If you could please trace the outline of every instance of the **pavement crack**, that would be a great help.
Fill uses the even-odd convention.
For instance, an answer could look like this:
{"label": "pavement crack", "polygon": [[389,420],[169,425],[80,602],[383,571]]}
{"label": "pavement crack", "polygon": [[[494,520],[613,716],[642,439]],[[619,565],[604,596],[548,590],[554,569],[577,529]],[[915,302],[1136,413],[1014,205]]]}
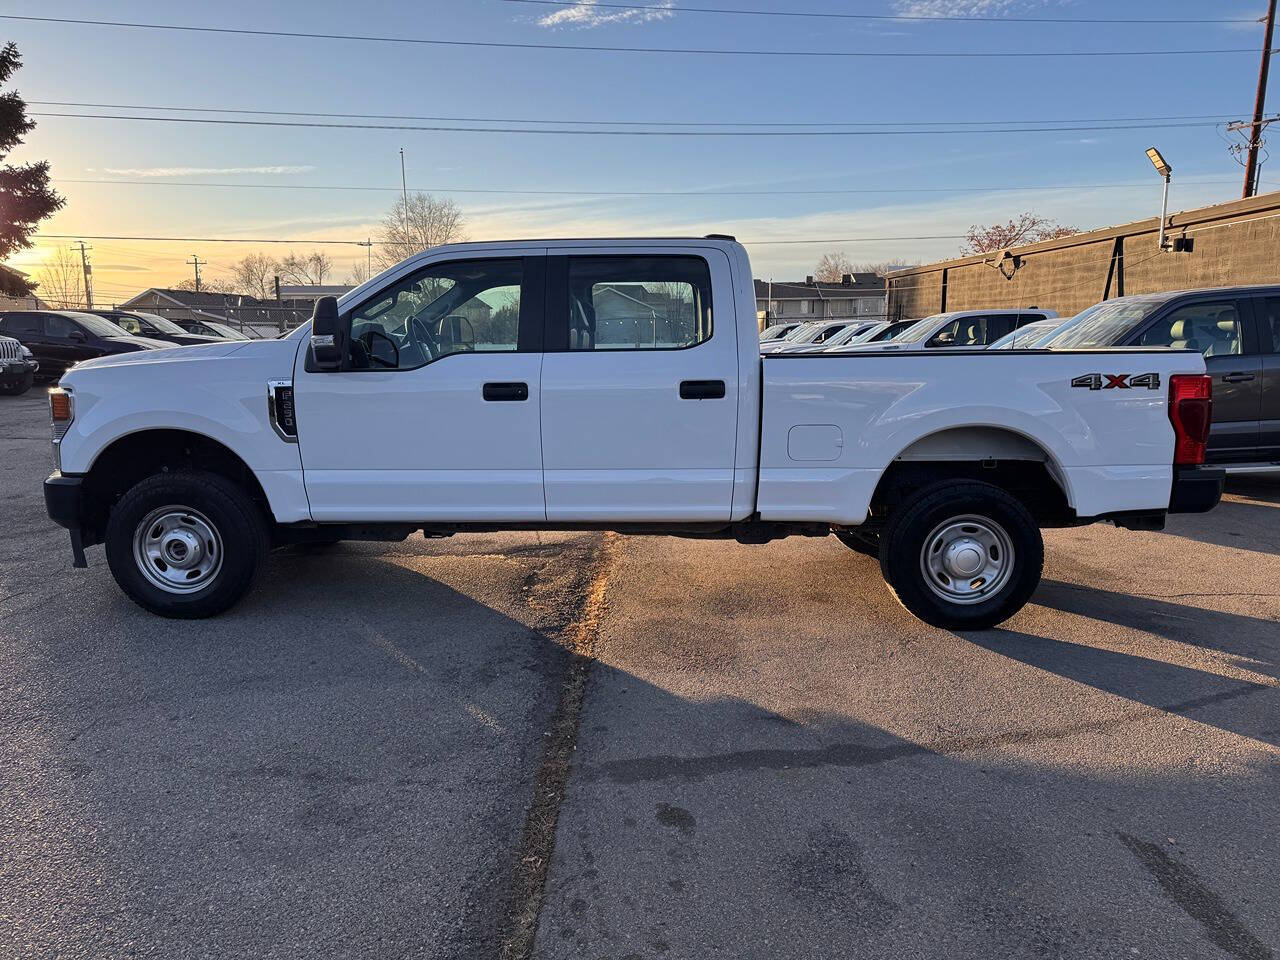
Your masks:
{"label": "pavement crack", "polygon": [[1158,844],[1140,840],[1124,833],[1118,833],[1120,840],[1158,883],[1164,895],[1204,928],[1205,936],[1220,949],[1242,960],[1271,960],[1273,952],[1240,922],[1222,898],[1204,884],[1191,868],[1168,855]]}
{"label": "pavement crack", "polygon": [[576,749],[587,684],[594,661],[599,629],[606,607],[606,591],[615,566],[620,536],[606,532],[590,561],[590,578],[578,614],[561,628],[559,640],[569,650],[569,662],[562,680],[559,698],[549,724],[545,746],[514,867],[512,902],[499,952],[500,960],[526,960],[531,956],[537,932],[545,885],[553,855],[559,814],[572,767],[573,754]]}

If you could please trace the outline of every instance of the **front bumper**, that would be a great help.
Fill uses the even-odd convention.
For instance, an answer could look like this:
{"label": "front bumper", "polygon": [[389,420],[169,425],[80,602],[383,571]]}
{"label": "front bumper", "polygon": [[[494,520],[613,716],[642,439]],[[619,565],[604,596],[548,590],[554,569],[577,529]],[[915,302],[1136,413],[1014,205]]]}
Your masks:
{"label": "front bumper", "polygon": [[1169,513],[1202,513],[1213,509],[1220,501],[1225,484],[1226,472],[1222,466],[1190,466],[1188,467],[1176,467],[1171,491]]}
{"label": "front bumper", "polygon": [[44,495],[48,514],[55,523],[69,530],[75,567],[82,568],[87,566],[84,551],[82,526],[83,478],[55,472],[44,481]]}
{"label": "front bumper", "polygon": [[0,361],[0,379],[18,379],[27,375],[36,373],[39,368],[38,362],[33,360],[10,360],[8,361]]}

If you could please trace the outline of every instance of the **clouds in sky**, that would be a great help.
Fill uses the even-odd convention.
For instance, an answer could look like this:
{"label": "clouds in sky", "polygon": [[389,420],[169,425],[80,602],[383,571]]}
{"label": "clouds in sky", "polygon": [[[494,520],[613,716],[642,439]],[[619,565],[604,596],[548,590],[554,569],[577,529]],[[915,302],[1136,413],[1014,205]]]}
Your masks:
{"label": "clouds in sky", "polygon": [[100,172],[117,176],[142,177],[173,177],[252,174],[269,175],[293,175],[311,173],[317,168],[311,165],[264,165],[258,166],[224,167],[187,167],[183,166],[127,168],[103,168],[99,171],[88,167],[87,172]]}
{"label": "clouds in sky", "polygon": [[565,7],[538,18],[538,24],[545,27],[565,27],[590,28],[606,25],[628,23],[643,23],[664,20],[673,16],[674,0],[663,0],[652,5],[651,9],[600,9],[593,0],[582,3]]}
{"label": "clouds in sky", "polygon": [[1044,0],[896,0],[895,9],[898,14],[904,16],[938,17],[953,16],[1001,16],[1013,14],[1044,6]]}

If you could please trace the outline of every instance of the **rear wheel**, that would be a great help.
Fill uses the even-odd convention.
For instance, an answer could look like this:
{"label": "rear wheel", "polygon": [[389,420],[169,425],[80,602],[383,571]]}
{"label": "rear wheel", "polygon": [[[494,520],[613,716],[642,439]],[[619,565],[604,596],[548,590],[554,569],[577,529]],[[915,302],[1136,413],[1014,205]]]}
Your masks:
{"label": "rear wheel", "polygon": [[921,491],[895,509],[883,534],[880,561],[884,578],[903,606],[926,623],[953,629],[985,629],[1008,619],[1024,606],[1039,583],[1043,565],[1043,540],[1034,518],[1020,501],[995,485],[974,481],[940,483]]}
{"label": "rear wheel", "polygon": [[138,483],[124,495],[111,512],[105,538],[107,561],[118,584],[131,599],[153,613],[172,618],[200,618],[216,615],[233,605],[250,589],[264,558],[267,539],[263,519],[256,505],[240,487],[220,475],[195,471],[176,471],[152,476]]}

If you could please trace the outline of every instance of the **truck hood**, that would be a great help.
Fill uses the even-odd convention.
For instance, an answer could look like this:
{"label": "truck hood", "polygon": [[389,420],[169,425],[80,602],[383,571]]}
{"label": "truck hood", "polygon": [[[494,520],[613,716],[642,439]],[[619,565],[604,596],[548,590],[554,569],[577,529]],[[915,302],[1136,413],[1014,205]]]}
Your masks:
{"label": "truck hood", "polygon": [[197,360],[206,360],[225,357],[234,353],[248,342],[228,341],[218,341],[207,345],[193,346],[178,346],[166,343],[162,345],[163,349],[146,349],[127,353],[108,355],[80,362],[75,365],[74,370],[99,369],[130,365],[182,362]]}

